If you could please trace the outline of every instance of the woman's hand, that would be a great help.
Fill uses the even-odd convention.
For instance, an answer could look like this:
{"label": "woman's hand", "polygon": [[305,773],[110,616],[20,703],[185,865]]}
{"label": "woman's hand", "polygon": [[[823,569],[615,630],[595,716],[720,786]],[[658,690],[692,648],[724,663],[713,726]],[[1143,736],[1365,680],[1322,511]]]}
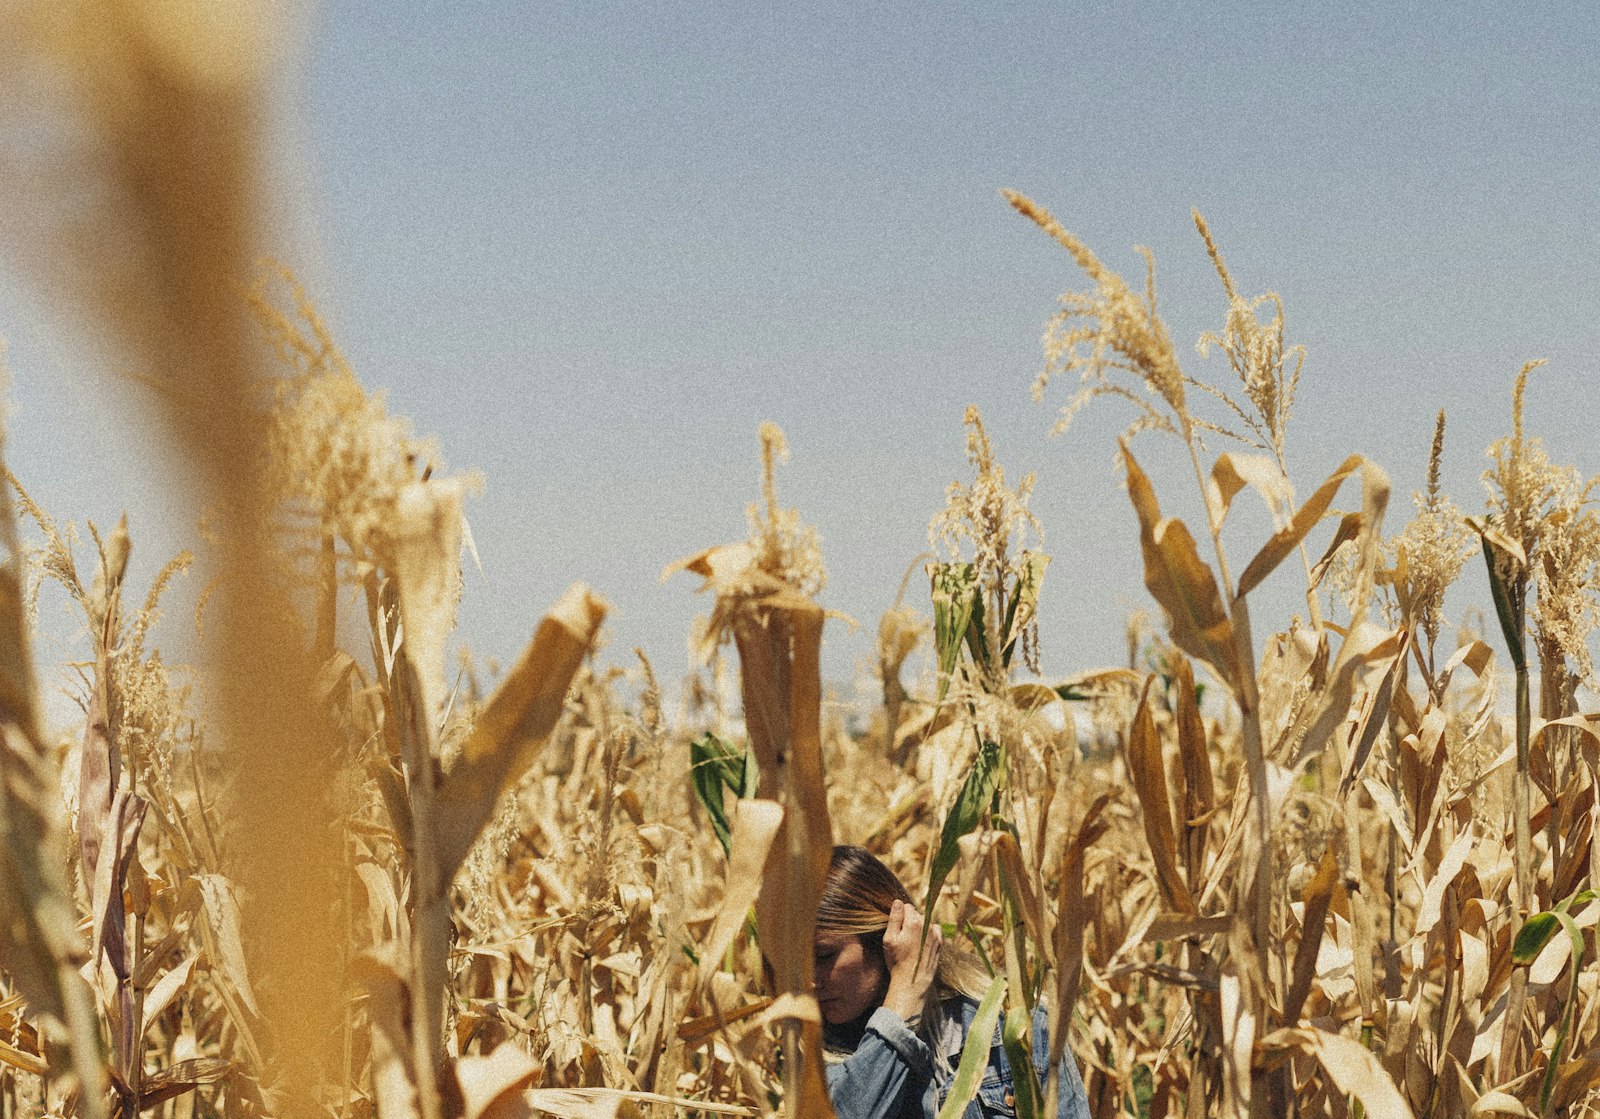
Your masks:
{"label": "woman's hand", "polygon": [[912,1026],[920,1018],[935,977],[943,932],[937,924],[931,927],[924,942],[923,938],[924,920],[914,907],[897,900],[893,903],[883,942],[884,957],[889,974],[889,985],[883,1004]]}

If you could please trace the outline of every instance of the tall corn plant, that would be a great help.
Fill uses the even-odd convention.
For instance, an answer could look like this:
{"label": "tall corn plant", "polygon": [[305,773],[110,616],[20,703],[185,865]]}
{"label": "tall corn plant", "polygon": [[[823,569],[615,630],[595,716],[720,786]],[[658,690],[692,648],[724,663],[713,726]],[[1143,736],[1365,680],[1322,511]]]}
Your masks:
{"label": "tall corn plant", "polygon": [[[1296,764],[1321,753],[1349,712],[1356,673],[1395,655],[1394,644],[1366,624],[1389,489],[1385,473],[1359,456],[1351,456],[1307,499],[1295,506],[1286,473],[1283,441],[1300,370],[1298,351],[1284,346],[1282,309],[1274,295],[1249,302],[1239,295],[1201,217],[1193,215],[1229,299],[1224,332],[1202,337],[1202,345],[1219,345],[1243,383],[1243,402],[1184,373],[1156,307],[1153,259],[1146,250],[1147,289],[1140,295],[1047,212],[1019,193],[1005,192],[1009,202],[1067,250],[1095,288],[1089,293],[1067,292],[1046,336],[1046,368],[1034,385],[1039,397],[1056,374],[1079,374],[1083,385],[1063,411],[1056,432],[1096,396],[1115,396],[1132,403],[1138,413],[1128,435],[1150,428],[1176,436],[1184,447],[1203,503],[1215,567],[1204,562],[1184,521],[1163,515],[1153,486],[1135,458],[1127,437],[1120,444],[1128,491],[1138,519],[1146,587],[1164,610],[1173,644],[1205,665],[1229,691],[1241,722],[1249,825],[1229,903],[1230,933],[1216,951],[1225,1044],[1218,1066],[1205,1071],[1225,1114],[1244,1116],[1288,1107],[1288,1076],[1264,1069],[1256,1043],[1274,1029],[1296,1025],[1286,1018],[1290,976],[1276,933],[1276,877],[1272,836],[1274,818],[1248,594],[1301,546],[1327,513],[1344,482],[1360,474],[1361,512],[1345,517],[1328,550],[1354,539],[1360,561],[1354,617],[1330,670],[1334,685],[1296,719],[1281,740],[1296,746]],[[1259,491],[1274,516],[1276,530],[1235,577],[1222,534],[1233,500],[1247,485]],[[1204,434],[1233,434],[1191,412],[1188,390],[1198,387],[1221,399],[1249,433],[1240,437],[1258,453],[1222,453],[1205,466]],[[1372,743],[1364,738],[1339,768],[1359,767]],[[1278,312],[1266,323],[1256,313],[1263,304]],[[1167,831],[1158,828],[1151,841],[1167,845]],[[1145,802],[1146,813],[1162,813],[1164,804]]]}
{"label": "tall corn plant", "polygon": [[[1005,1010],[1002,1038],[1014,1071],[1017,1114],[1029,1118],[1042,1114],[1045,1104],[1031,1050],[1031,1019],[1054,943],[1042,901],[1047,896],[1034,836],[1020,824],[1018,808],[1028,786],[1021,772],[1027,752],[1020,732],[1039,696],[1035,691],[1013,692],[1014,663],[1038,669],[1036,616],[1040,589],[1049,556],[1022,546],[1030,534],[1036,539],[1041,528],[1027,508],[1034,481],[1030,474],[1014,490],[1008,486],[976,407],[966,409],[968,459],[976,474],[970,485],[952,485],[947,508],[934,519],[931,532],[956,559],[929,564],[939,676],[937,702],[960,709],[944,718],[958,720],[971,731],[973,762],[945,818],[929,872],[923,915],[930,928],[942,887],[961,856],[960,840],[982,827],[992,835],[989,870],[1001,901]],[[974,1031],[970,1044],[986,1047],[989,1039]],[[1057,697],[1042,688],[1046,701]]]}
{"label": "tall corn plant", "polygon": [[[1585,638],[1597,619],[1595,584],[1600,581],[1600,518],[1590,497],[1600,479],[1582,483],[1573,471],[1551,465],[1539,440],[1524,433],[1523,410],[1529,373],[1545,363],[1531,360],[1517,374],[1513,387],[1512,434],[1489,448],[1495,464],[1485,475],[1490,507],[1486,517],[1467,519],[1482,539],[1491,597],[1513,669],[1516,766],[1513,785],[1514,901],[1520,921],[1532,923],[1535,913],[1556,903],[1564,840],[1555,803],[1577,793],[1575,772],[1569,777],[1571,738],[1578,728],[1563,726],[1575,716],[1574,687],[1577,679],[1594,675]],[[1532,839],[1533,731],[1528,647],[1530,615],[1534,621],[1540,681],[1545,796],[1549,803],[1549,878],[1536,863]],[[1507,1022],[1511,1024],[1501,1056],[1501,1080],[1516,1068],[1524,1038],[1522,1010],[1527,994],[1527,972],[1515,970],[1508,993]],[[1590,766],[1589,782],[1600,788],[1600,775]],[[1578,662],[1578,674],[1569,673],[1567,656]],[[1560,1047],[1549,1058],[1553,1074]],[[1576,979],[1579,955],[1574,954],[1572,967]],[[1548,1081],[1541,1102],[1548,1102]]]}
{"label": "tall corn plant", "polygon": [[747,542],[712,548],[666,569],[700,575],[716,596],[701,652],[708,654],[727,639],[738,648],[745,728],[758,775],[755,796],[738,802],[730,834],[733,853],[722,907],[700,965],[704,984],[735,937],[753,901],[760,945],[777,987],[769,1016],[780,1025],[784,1059],[783,1114],[792,1119],[833,1116],[821,1069],[821,1016],[811,989],[815,914],[831,857],[832,837],[822,760],[820,654],[824,612],[813,600],[825,578],[814,532],[801,526],[796,512],[778,506],[775,481],[775,462],[788,451],[778,427],[765,423],[760,430],[763,459],[763,503],[750,509],[751,536]]}

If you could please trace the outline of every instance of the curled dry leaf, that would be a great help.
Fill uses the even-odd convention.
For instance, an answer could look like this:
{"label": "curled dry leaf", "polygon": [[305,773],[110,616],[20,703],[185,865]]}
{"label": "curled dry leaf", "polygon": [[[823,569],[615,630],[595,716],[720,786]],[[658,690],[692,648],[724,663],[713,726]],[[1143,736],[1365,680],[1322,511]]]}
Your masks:
{"label": "curled dry leaf", "polygon": [[606,612],[605,604],[581,584],[573,585],[542,620],[530,644],[494,695],[463,745],[458,763],[446,776],[438,791],[439,863],[445,881],[452,876],[493,811],[502,792],[520,777],[545,743],[560,716],[571,680],[593,643]]}
{"label": "curled dry leaf", "polygon": [[1240,686],[1241,671],[1231,623],[1212,570],[1199,557],[1192,535],[1180,519],[1162,517],[1154,489],[1123,441],[1122,454],[1129,495],[1139,519],[1146,587],[1167,614],[1173,642],[1183,651],[1209,664],[1223,683],[1234,690]]}

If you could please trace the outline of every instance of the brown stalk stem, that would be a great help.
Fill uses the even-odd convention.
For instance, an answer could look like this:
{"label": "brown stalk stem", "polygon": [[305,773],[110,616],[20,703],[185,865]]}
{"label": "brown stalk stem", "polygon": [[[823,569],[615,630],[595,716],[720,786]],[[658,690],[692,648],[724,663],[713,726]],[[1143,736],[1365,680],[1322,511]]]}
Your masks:
{"label": "brown stalk stem", "polygon": [[1530,818],[1531,810],[1530,721],[1528,670],[1525,663],[1516,670],[1516,745],[1517,765],[1514,796],[1515,875],[1518,907],[1524,921],[1534,910],[1534,883],[1532,869]]}
{"label": "brown stalk stem", "polygon": [[[1531,715],[1529,707],[1528,673],[1525,657],[1515,656],[1515,703],[1517,767],[1513,786],[1514,870],[1518,928],[1533,913],[1534,890],[1531,869],[1529,733]],[[1508,989],[1500,1056],[1499,1074],[1502,1081],[1518,1070],[1522,1039],[1521,1027],[1527,982],[1527,968],[1514,968]],[[1522,641],[1521,622],[1522,612],[1519,607],[1515,613],[1519,623],[1516,639]]]}
{"label": "brown stalk stem", "polygon": [[448,952],[448,927],[447,884],[441,881],[434,827],[434,793],[428,712],[423,711],[417,677],[406,652],[400,653],[405,669],[394,676],[402,729],[401,737],[409,779],[412,818],[415,927],[411,945],[412,981],[410,985],[412,1050],[422,1119],[442,1119],[442,1106],[438,1089],[439,1033],[442,1026],[444,970]]}
{"label": "brown stalk stem", "polygon": [[806,1119],[800,1113],[802,1071],[801,1067],[800,1022],[790,1019],[784,1022],[782,1028],[782,1044],[785,1072],[784,1114],[787,1119]]}
{"label": "brown stalk stem", "polygon": [[1277,988],[1282,989],[1282,960],[1273,950],[1270,889],[1273,872],[1267,780],[1249,611],[1245,597],[1235,596],[1221,536],[1221,526],[1207,496],[1207,487],[1190,426],[1185,418],[1184,435],[1197,485],[1200,490],[1218,566],[1218,574],[1228,606],[1239,672],[1235,698],[1239,707],[1257,842],[1256,867],[1245,867],[1245,876],[1248,883],[1252,934],[1256,946],[1263,981],[1280,980]]}
{"label": "brown stalk stem", "polygon": [[[124,1073],[129,1089],[133,1110],[137,1113],[142,1092],[142,1033],[145,993],[143,986],[137,981],[144,955],[145,919],[140,907],[136,905],[133,920],[132,951],[128,969],[128,1014],[122,1028],[126,1041]],[[130,869],[134,873],[143,874],[136,852]]]}

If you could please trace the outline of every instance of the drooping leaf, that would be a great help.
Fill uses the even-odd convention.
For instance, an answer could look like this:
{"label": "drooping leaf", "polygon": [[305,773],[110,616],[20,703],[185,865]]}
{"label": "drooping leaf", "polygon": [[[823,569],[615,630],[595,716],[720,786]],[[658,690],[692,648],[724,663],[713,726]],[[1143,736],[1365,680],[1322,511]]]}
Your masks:
{"label": "drooping leaf", "polygon": [[562,711],[568,687],[595,639],[606,612],[605,604],[580,583],[571,587],[541,621],[530,644],[487,705],[463,746],[458,764],[446,775],[438,790],[438,864],[446,886],[492,813],[502,792],[525,772],[549,737]]}
{"label": "drooping leaf", "polygon": [[1361,455],[1350,455],[1323,483],[1296,512],[1289,524],[1274,534],[1251,561],[1239,577],[1237,595],[1242,598],[1261,583],[1294,549],[1323,517],[1337,492],[1351,475],[1369,465]]}
{"label": "drooping leaf", "polygon": [[1343,516],[1322,556],[1312,568],[1308,585],[1313,591],[1318,587],[1332,566],[1335,555],[1344,544],[1357,538],[1363,526],[1364,520],[1360,512],[1352,512]]}
{"label": "drooping leaf", "polygon": [[709,732],[691,743],[692,787],[698,800],[708,813],[713,829],[727,857],[730,852],[731,834],[724,801],[724,789],[731,790],[736,798],[753,795],[755,782],[751,780],[752,760],[748,751],[741,752]]}
{"label": "drooping leaf", "polygon": [[760,893],[773,847],[785,814],[784,807],[774,800],[745,799],[736,803],[732,832],[737,841],[732,847],[722,903],[701,954],[699,980],[702,985],[708,983],[746,920],[746,915]]}
{"label": "drooping leaf", "polygon": [[1177,518],[1163,518],[1152,486],[1124,441],[1122,453],[1130,499],[1138,516],[1146,587],[1166,613],[1173,642],[1186,653],[1209,664],[1229,687],[1237,688],[1242,675],[1231,622],[1212,570],[1200,559],[1194,541],[1186,526]]}
{"label": "drooping leaf", "polygon": [[933,860],[924,910],[924,922],[931,922],[933,908],[944,880],[959,859],[959,840],[977,827],[984,810],[991,805],[998,783],[1003,757],[999,744],[986,740],[981,743],[980,749],[942,828],[939,848]]}
{"label": "drooping leaf", "polygon": [[1266,455],[1228,452],[1219,455],[1214,463],[1206,495],[1218,523],[1224,522],[1231,508],[1232,499],[1247,485],[1255,487],[1275,517],[1292,502],[1292,491],[1281,469],[1274,460]]}
{"label": "drooping leaf", "polygon": [[1129,774],[1143,808],[1144,830],[1155,867],[1158,885],[1167,908],[1186,914],[1196,914],[1197,907],[1178,868],[1178,854],[1161,740],[1150,705],[1150,686],[1148,681],[1128,733]]}
{"label": "drooping leaf", "polygon": [[1303,911],[1300,941],[1293,961],[1291,985],[1284,1001],[1283,1020],[1287,1023],[1297,1023],[1313,981],[1321,943],[1325,934],[1326,918],[1338,881],[1338,863],[1331,845],[1324,853],[1315,874],[1302,891]]}
{"label": "drooping leaf", "polygon": [[1513,590],[1505,583],[1498,560],[1504,558],[1515,570],[1526,571],[1527,561],[1520,546],[1486,522],[1476,518],[1467,518],[1468,524],[1478,531],[1483,543],[1482,551],[1487,567],[1491,593],[1502,632],[1514,667],[1520,672],[1526,668],[1526,653],[1524,645],[1525,619],[1513,600]]}

